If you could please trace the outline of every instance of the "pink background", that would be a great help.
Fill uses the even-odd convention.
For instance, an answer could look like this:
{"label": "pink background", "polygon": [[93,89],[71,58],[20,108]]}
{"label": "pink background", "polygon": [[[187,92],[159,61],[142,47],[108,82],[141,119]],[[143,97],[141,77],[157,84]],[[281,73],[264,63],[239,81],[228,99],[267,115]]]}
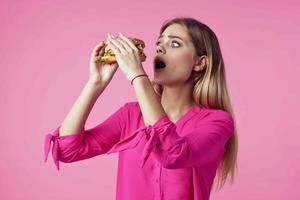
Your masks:
{"label": "pink background", "polygon": [[[61,162],[61,170],[57,172],[50,153],[48,163],[44,163],[43,143],[45,134],[55,129],[62,121],[80,93],[88,78],[88,61],[93,47],[102,40],[106,39],[107,33],[117,34],[120,30],[124,35],[139,37],[145,41],[147,60],[143,65],[152,79],[152,60],[159,29],[164,20],[177,16],[188,16],[193,17],[209,25],[218,36],[225,61],[227,79],[238,126],[239,148],[238,162],[239,168],[238,175],[233,185],[228,184],[218,193],[212,192],[211,199],[229,200],[236,199],[250,200],[257,199],[300,199],[299,184],[300,179],[299,130],[299,72],[299,34],[300,4],[294,1],[232,1],[153,1],[146,3],[138,0],[125,2],[109,1],[15,1],[2,0],[0,7],[0,75],[1,79],[0,90],[1,119],[0,172],[0,199],[62,199],[114,199],[116,186],[117,154],[99,156],[79,162],[67,164]],[[87,121],[86,128],[95,127],[126,101],[136,100],[133,88],[119,69],[110,84],[96,103]]]}

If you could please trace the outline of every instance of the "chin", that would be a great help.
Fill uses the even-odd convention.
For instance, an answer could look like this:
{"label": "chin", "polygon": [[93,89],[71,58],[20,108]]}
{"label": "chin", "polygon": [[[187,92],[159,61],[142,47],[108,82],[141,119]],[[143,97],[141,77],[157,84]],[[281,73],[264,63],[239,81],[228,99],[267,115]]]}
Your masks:
{"label": "chin", "polygon": [[163,80],[160,79],[156,77],[155,76],[154,74],[153,82],[157,83],[158,84],[163,84]]}
{"label": "chin", "polygon": [[165,86],[169,85],[170,86],[174,84],[175,83],[169,80],[158,78],[157,79],[154,75],[153,81],[157,84],[162,85],[167,85]]}

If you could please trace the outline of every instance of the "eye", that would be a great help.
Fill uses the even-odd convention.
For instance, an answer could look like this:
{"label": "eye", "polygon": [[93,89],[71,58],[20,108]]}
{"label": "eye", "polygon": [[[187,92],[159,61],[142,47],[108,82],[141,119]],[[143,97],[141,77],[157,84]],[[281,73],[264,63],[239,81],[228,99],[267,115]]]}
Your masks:
{"label": "eye", "polygon": [[172,44],[176,44],[179,45],[174,47],[179,47],[180,45],[178,42],[174,41],[172,41]]}
{"label": "eye", "polygon": [[[172,44],[176,44],[179,45],[174,47],[177,47],[181,45],[177,42],[175,41],[172,41]],[[160,43],[160,41],[158,41],[157,40],[156,45],[159,45]]]}

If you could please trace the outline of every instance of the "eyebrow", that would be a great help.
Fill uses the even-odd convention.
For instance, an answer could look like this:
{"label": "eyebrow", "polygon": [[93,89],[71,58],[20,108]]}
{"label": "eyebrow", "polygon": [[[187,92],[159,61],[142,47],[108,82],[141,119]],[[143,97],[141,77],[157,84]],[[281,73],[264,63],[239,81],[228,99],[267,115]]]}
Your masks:
{"label": "eyebrow", "polygon": [[[168,35],[169,38],[177,38],[183,41],[185,41],[183,39],[178,36],[172,35]],[[160,35],[157,39],[157,40],[161,38],[162,37],[164,36],[162,35]]]}

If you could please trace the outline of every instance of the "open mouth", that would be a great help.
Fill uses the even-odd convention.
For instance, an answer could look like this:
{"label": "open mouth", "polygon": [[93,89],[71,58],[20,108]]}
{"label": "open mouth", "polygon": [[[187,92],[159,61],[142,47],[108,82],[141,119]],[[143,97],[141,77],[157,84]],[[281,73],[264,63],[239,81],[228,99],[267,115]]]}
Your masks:
{"label": "open mouth", "polygon": [[162,58],[158,57],[154,59],[154,65],[155,69],[162,69],[166,67],[166,63],[165,62]]}

